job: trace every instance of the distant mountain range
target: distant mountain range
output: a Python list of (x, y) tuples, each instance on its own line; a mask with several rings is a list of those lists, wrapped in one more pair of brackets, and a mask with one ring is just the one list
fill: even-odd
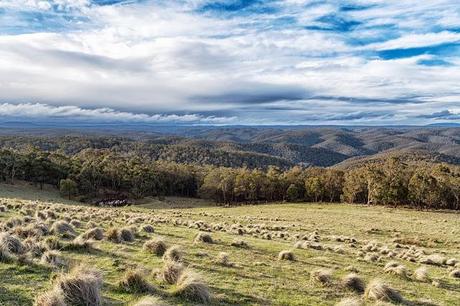
[[(409, 160), (422, 160), (460, 164), (460, 127), (349, 127), (259, 126), (255, 127), (241, 126), (214, 127), (196, 126), (148, 126), (132, 128), (126, 125), (121, 128), (114, 126), (89, 126), (56, 129), (50, 126), (46, 127), (40, 126), (32, 128), (28, 126), (18, 127), (16, 122), (16, 126), (3, 127), (0, 131), (0, 145), (6, 148), (20, 141), (10, 135), (21, 135), (22, 143), (31, 142), (45, 147), (66, 150), (72, 147), (72, 152), (95, 146), (98, 141), (98, 148), (122, 147), (128, 152), (138, 141), (146, 145), (141, 149), (155, 159), (166, 159), (181, 162), (192, 162), (202, 164), (217, 164), (227, 166), (236, 166), (264, 167), (273, 164), (283, 167), (289, 167), (297, 164), (306, 165), (348, 167), (371, 160), (380, 159), (390, 155)], [(93, 142), (84, 141), (78, 146), (73, 145), (82, 137), (93, 138)], [(108, 137), (118, 141), (99, 141)], [(59, 142), (58, 138), (66, 138)]]

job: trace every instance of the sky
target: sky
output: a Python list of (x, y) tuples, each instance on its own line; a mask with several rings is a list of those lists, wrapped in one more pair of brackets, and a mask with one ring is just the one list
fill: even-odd
[(460, 122), (460, 4), (458, 0), (331, 0), (327, 1), (301, 0), (222, 0), (218, 1), (196, 0), (0, 0), (0, 120), (78, 120), (99, 122), (162, 123), (180, 124), (315, 125), (418, 125)]

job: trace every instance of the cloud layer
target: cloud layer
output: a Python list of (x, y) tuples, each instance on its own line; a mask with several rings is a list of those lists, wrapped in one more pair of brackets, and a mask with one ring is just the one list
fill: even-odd
[(421, 124), (443, 121), (457, 121), (460, 111), (460, 7), (455, 0), (352, 1), (344, 0), (317, 1), (287, 0), (283, 1), (237, 0), (150, 1), (120, 0), (2, 0), (0, 4), (0, 102), (0, 116), (5, 117), (29, 113), (35, 110), (45, 110), (41, 116), (74, 112), (102, 120), (133, 120), (161, 118), (196, 116), (191, 122), (213, 123), (213, 117), (231, 124)]

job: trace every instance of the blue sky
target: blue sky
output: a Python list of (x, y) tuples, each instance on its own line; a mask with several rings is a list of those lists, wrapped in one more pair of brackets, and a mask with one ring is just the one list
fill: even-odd
[(424, 124), (460, 121), (460, 4), (455, 0), (346, 1), (258, 0), (187, 0), (1, 0), (0, 5), (0, 118), (60, 118), (75, 118), (83, 120), (202, 124), (333, 124), (356, 125)]

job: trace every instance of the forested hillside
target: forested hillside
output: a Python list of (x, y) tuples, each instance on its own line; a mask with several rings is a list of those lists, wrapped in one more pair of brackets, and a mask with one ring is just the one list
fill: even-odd
[(63, 196), (89, 202), (110, 199), (137, 199), (149, 196), (159, 196), (172, 195), (213, 199), (218, 203), (252, 203), (274, 201), (317, 201), (397, 205), (408, 205), (418, 208), (437, 208), (460, 209), (460, 167), (455, 165), (414, 162), (408, 163), (397, 158), (390, 158), (346, 170), (339, 170), (328, 168), (296, 166), (285, 170), (275, 166), (270, 166), (266, 169), (252, 169), (245, 167), (200, 166), (200, 165), (145, 158), (148, 154), (141, 156), (129, 152), (118, 145), (111, 149), (85, 148), (74, 154), (57, 151), (50, 152), (32, 147), (19, 150), (3, 149), (0, 153), (0, 182), (13, 183), (17, 180), (24, 180), (40, 186), (51, 184), (60, 189)]
[(86, 130), (84, 134), (79, 130), (60, 132), (55, 130), (49, 136), (49, 131), (35, 130), (36, 137), (30, 133), (20, 134), (18, 130), (3, 133), (0, 137), (0, 147), (20, 150), (32, 146), (43, 150), (74, 155), (86, 149), (109, 149), (120, 154), (138, 156), (151, 160), (163, 160), (182, 163), (231, 167), (267, 168), (271, 165), (286, 169), (296, 165), (327, 167), (337, 165), (343, 169), (371, 160), (384, 159), (392, 155), (406, 161), (424, 161), (460, 164), (460, 128), (357, 128), (321, 127), (193, 127), (168, 129), (164, 127), (160, 128), (146, 128), (144, 132), (112, 128), (103, 132), (93, 132)]

